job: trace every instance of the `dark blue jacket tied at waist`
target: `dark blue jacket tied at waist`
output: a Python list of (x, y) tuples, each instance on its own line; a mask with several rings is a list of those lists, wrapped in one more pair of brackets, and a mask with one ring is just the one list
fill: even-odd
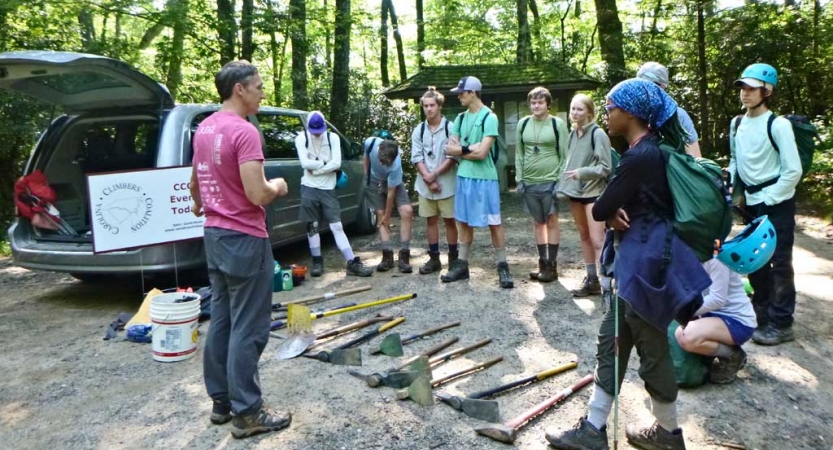
[[(692, 302), (702, 303), (702, 292), (711, 285), (711, 280), (692, 250), (673, 233), (671, 223), (653, 214), (646, 214), (632, 218), (629, 229), (623, 232), (608, 231), (602, 252), (602, 267), (613, 267), (619, 296), (645, 321), (664, 332), (677, 315), (686, 310), (694, 311)], [(614, 251), (614, 234), (618, 234), (620, 241)], [(611, 258), (615, 259), (615, 264), (611, 264)]]

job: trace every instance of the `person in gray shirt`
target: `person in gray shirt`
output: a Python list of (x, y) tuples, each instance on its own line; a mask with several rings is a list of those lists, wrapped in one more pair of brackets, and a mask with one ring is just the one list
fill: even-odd
[[(699, 137), (692, 120), (689, 114), (682, 107), (677, 107), (677, 114), (680, 124), (687, 133), (686, 146), (686, 152), (697, 159), (702, 156), (699, 144)], [(669, 73), (667, 68), (663, 65), (657, 62), (645, 62), (638, 71), (637, 77), (654, 83), (664, 90), (669, 86)]]

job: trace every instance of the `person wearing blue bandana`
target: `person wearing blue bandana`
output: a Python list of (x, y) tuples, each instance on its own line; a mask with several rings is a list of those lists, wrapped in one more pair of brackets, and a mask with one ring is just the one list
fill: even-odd
[[(574, 428), (561, 432), (547, 432), (546, 438), (553, 447), (561, 449), (608, 449), (607, 420), (614, 402), (614, 396), (624, 377), (631, 352), (635, 346), (640, 359), (639, 374), (651, 399), (651, 409), (656, 421), (648, 427), (627, 426), (626, 435), (630, 446), (643, 449), (685, 450), (685, 441), (677, 420), (676, 402), (678, 390), (666, 334), (668, 326), (676, 317), (684, 326), (703, 303), (701, 292), (711, 284), (711, 280), (690, 248), (673, 234), (673, 225), (667, 218), (674, 215), (673, 202), (666, 174), (666, 160), (659, 144), (683, 153), (686, 135), (677, 118), (677, 104), (657, 84), (639, 79), (629, 79), (616, 85), (608, 95), (604, 107), (611, 136), (622, 136), (630, 143), (615, 170), (611, 182), (592, 207), (594, 220), (606, 222), (608, 228), (601, 263), (606, 270), (612, 267), (618, 290), (617, 304), (608, 308), (599, 329), (594, 389), (589, 402), (589, 412)], [(618, 379), (616, 375), (616, 338), (618, 334)]]

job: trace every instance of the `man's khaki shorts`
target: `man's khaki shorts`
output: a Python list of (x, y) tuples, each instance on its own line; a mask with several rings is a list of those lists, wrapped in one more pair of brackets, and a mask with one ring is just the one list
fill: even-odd
[(454, 196), (439, 200), (434, 200), (428, 199), (420, 195), (419, 198), (419, 216), (425, 218), (433, 217), (438, 215), (445, 219), (454, 218)]

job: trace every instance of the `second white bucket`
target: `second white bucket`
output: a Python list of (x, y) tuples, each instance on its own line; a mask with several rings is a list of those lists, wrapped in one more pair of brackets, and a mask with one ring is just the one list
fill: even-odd
[(192, 293), (164, 293), (151, 298), (150, 309), (150, 316), (152, 323), (152, 351), (154, 360), (162, 362), (174, 362), (192, 358), (196, 352), (198, 336), (198, 319), (200, 312), (200, 296)]

